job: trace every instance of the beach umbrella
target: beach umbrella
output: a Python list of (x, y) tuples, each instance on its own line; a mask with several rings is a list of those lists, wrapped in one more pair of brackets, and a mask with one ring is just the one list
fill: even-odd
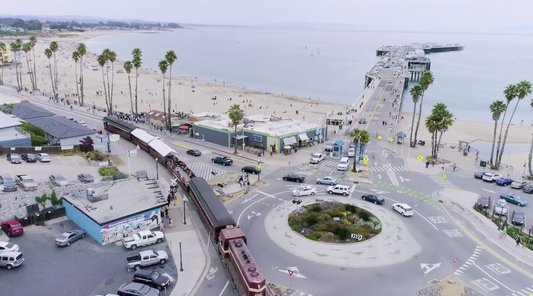
[(156, 79), (157, 82), (161, 82), (161, 79)]
[(196, 87), (193, 85), (190, 87), (194, 89)]
[(179, 82), (178, 85), (182, 85), (182, 82)]
[(184, 125), (183, 125), (179, 127), (179, 129), (186, 130), (190, 129), (189, 128), (188, 126)]

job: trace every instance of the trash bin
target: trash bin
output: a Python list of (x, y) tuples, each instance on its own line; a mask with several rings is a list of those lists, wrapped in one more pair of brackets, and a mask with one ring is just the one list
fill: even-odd
[(482, 160), (481, 162), (480, 160), (480, 166), (482, 167), (486, 167), (487, 166), (487, 162)]

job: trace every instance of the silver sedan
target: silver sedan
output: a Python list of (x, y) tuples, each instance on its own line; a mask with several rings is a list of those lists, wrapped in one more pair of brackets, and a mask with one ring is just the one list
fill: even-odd
[(66, 232), (64, 233), (59, 237), (55, 240), (55, 244), (59, 246), (69, 246), (74, 242), (80, 239), (85, 237), (86, 233), (82, 230), (74, 230), (72, 231)]
[(338, 181), (337, 179), (331, 176), (324, 176), (326, 177), (317, 178), (316, 181), (317, 184), (336, 185), (337, 185)]

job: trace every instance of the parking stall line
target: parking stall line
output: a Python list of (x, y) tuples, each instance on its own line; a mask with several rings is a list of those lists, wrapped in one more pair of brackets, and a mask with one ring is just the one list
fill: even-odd
[(70, 156), (69, 158), (77, 165), (80, 165), (76, 162), (75, 157)]

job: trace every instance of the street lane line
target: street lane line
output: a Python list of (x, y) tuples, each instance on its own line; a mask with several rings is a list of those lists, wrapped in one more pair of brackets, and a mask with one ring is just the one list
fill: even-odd
[(223, 295), (223, 294), (227, 287), (229, 283), (229, 281), (227, 281), (227, 282), (222, 290), (219, 295), (219, 296)]
[[(367, 130), (373, 118), (379, 104), (380, 103), (384, 93), (385, 93), (386, 85), (383, 89), (378, 101), (377, 102), (376, 106), (373, 111), (370, 118), (367, 123), (364, 130)], [(361, 114), (364, 112), (359, 113)]]
[[(238, 225), (240, 225), (240, 220), (245, 211), (246, 211), (252, 206), (258, 202), (259, 202), (269, 197), (270, 196), (266, 196), (266, 197), (260, 199), (256, 201), (255, 201), (248, 206), (242, 211), (238, 217), (237, 224)], [(254, 195), (254, 196), (250, 198), (250, 199), (256, 196), (258, 195)]]
[(391, 183), (396, 186), (399, 186), (398, 180), (397, 179), (394, 173), (395, 172), (389, 171), (387, 171), (387, 174), (391, 180)]
[[(255, 192), (257, 192), (264, 195), (272, 198), (276, 198), (275, 196), (258, 190)], [(292, 191), (285, 191), (287, 192), (283, 192), (283, 193), (290, 192)]]
[(436, 226), (423, 216), (418, 212), (414, 210), (412, 211), (414, 212), (424, 219), (425, 220), (437, 230), (439, 230)]
[(178, 143), (179, 142), (174, 142), (170, 143), (170, 144), (183, 148), (187, 150), (191, 150), (192, 148), (189, 147)]
[(518, 292), (513, 290), (500, 282), (493, 277), (488, 273), (481, 268), (475, 263), (472, 264), (477, 267), (479, 269), (489, 277), (498, 283), (502, 286), (506, 288), (512, 292), (514, 293), (517, 292), (518, 294)]

